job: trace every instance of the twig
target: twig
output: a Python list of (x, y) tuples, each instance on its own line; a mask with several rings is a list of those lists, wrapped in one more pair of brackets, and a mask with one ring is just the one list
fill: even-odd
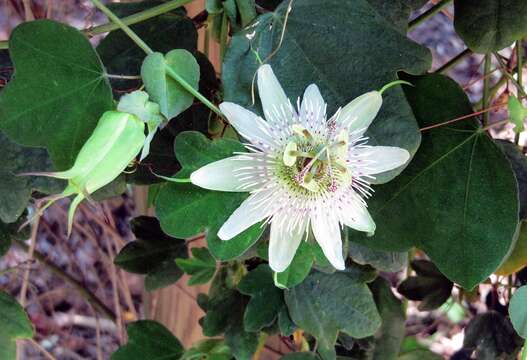
[[(519, 94), (523, 97), (527, 96), (523, 88), (516, 80), (509, 71), (506, 65), (501, 57), (498, 53), (493, 53), (495, 58), (498, 62), (502, 72), (515, 86), (516, 87)], [(520, 71), (520, 68), (518, 68), (518, 71)]]
[(25, 21), (31, 21), (35, 19), (34, 15), (31, 8), (31, 1), (29, 0), (22, 0), (23, 2), (25, 17)]
[(440, 127), (447, 125), (466, 119), (474, 117), (481, 114), (484, 114), (502, 107), (506, 105), (506, 103), (502, 103), (504, 104), (499, 104), (486, 109), (480, 110), (480, 111), (469, 114), (453, 119), (440, 123), (425, 127), (421, 128), (420, 130), (421, 132)]
[(433, 72), (438, 73), (443, 73), (449, 70), (456, 65), (462, 60), (466, 57), (472, 54), (471, 50), (467, 48), (443, 65)]
[[(127, 25), (132, 25), (166, 13), (193, 1), (194, 0), (172, 0), (167, 2), (121, 19)], [(118, 30), (119, 26), (112, 22), (111, 22), (82, 30), (85, 35), (89, 37), (113, 31)], [(0, 41), (0, 49), (8, 49), (8, 41)]]
[[(489, 94), (490, 80), (487, 76), (484, 79), (483, 89), (482, 102), (482, 108), (485, 109), (488, 107), (489, 102), (490, 98)], [(484, 68), (484, 76), (490, 72), (491, 62), (491, 57), (490, 53), (485, 55)], [(483, 116), (483, 123), (485, 126), (488, 125), (489, 121), (489, 113), (484, 111)]]
[[(74, 288), (75, 290), (99, 312), (109, 319), (115, 321), (116, 317), (112, 310), (109, 309), (106, 305), (87, 289), (85, 285), (81, 283), (70, 275), (66, 273), (61, 269), (46, 258), (47, 257), (35, 249), (32, 256), (39, 261), (43, 265), (54, 274), (59, 277)], [(19, 246), (23, 251), (29, 252), (30, 248), (24, 241), (14, 239), (13, 243)]]
[[(31, 261), (34, 257), (36, 242), (38, 231), (40, 219), (40, 213), (37, 211), (33, 219), (31, 233), (30, 241), (30, 245), (27, 247), (28, 261)], [(29, 266), (24, 273), (23, 280), (20, 293), (20, 304), (24, 309), (26, 305), (26, 301), (30, 272), (31, 270)], [(20, 359), (20, 357), (23, 352), (24, 344), (19, 342), (17, 346), (17, 358)]]
[(450, 4), (452, 0), (442, 0), (437, 4), (433, 6), (428, 10), (414, 19), (409, 22), (408, 26), (408, 30), (412, 30), (414, 28), (418, 25), (430, 18), (440, 11), (445, 7)]
[(47, 359), (52, 360), (58, 360), (50, 353), (36, 341), (34, 339), (30, 338), (31, 339), (25, 339), (38, 349)]

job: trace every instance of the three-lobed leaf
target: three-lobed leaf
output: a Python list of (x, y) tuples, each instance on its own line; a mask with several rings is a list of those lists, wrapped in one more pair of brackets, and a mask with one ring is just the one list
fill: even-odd
[[(407, 169), (392, 182), (375, 188), (375, 195), (367, 202), (370, 212), (377, 225), (376, 233), (371, 238), (355, 231), (350, 234), (350, 240), (381, 250), (403, 251), (415, 246), (423, 249), (441, 271), (450, 279), (468, 289), (472, 288), (496, 270), (511, 248), (518, 223), (518, 192), (516, 180), (509, 161), (492, 139), (471, 118), (424, 131), (420, 149)], [(405, 88), (407, 97), (422, 128), (436, 125), (473, 112), (465, 92), (452, 80), (439, 74), (407, 78), (416, 86)]]
[(361, 338), (373, 335), (378, 329), (381, 323), (380, 317), (371, 293), (364, 281), (364, 274), (359, 269), (352, 272), (337, 272), (333, 274), (326, 274), (314, 271), (300, 284), (290, 290), (284, 292), (286, 304), (292, 319), (302, 329), (316, 337), (321, 347), (328, 349), (334, 346), (338, 332), (342, 331), (356, 338)]
[(13, 140), (23, 145), (46, 147), (56, 168), (67, 169), (73, 164), (78, 152), (95, 127), (100, 117), (104, 112), (113, 108), (111, 89), (107, 80), (100, 60), (86, 37), (75, 28), (50, 20), (39, 20), (23, 23), (14, 29), (9, 39), (10, 53), (17, 74), (0, 94), (0, 128)]

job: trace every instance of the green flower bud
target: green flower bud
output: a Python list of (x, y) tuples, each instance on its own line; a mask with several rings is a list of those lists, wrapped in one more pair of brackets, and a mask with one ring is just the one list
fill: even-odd
[(40, 173), (28, 173), (22, 175), (32, 175), (45, 176), (68, 180), (68, 185), (61, 194), (51, 196), (49, 201), (40, 211), (44, 210), (57, 200), (77, 194), (71, 203), (68, 215), (68, 237), (71, 232), (74, 214), (78, 205), (96, 191), (109, 183), (119, 176), (139, 153), (145, 141), (144, 123), (133, 114), (114, 111), (108, 111), (103, 114), (93, 132), (81, 149), (72, 168), (63, 172)]

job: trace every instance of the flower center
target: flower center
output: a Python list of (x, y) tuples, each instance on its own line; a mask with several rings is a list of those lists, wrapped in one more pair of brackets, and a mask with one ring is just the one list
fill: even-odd
[(330, 192), (335, 192), (344, 183), (348, 184), (351, 180), (351, 175), (346, 165), (348, 146), (348, 140), (349, 136), (347, 130), (342, 130), (339, 134), (336, 140), (328, 141), (328, 139), (314, 137), (309, 131), (299, 124), (295, 124), (291, 127), (295, 135), (288, 143), (282, 155), (282, 163), (277, 167), (278, 171), (278, 176), (296, 193), (311, 197), (318, 194)]

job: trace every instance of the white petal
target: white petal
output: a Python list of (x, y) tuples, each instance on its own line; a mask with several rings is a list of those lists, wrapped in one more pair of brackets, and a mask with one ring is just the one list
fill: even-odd
[(292, 108), (288, 99), (284, 91), (274, 73), (270, 65), (266, 64), (259, 67), (258, 72), (258, 88), (259, 94), (266, 117), (269, 122), (273, 122), (277, 119), (268, 115), (277, 113), (281, 114), (284, 112), (284, 115), (288, 121), (292, 119)]
[(409, 152), (404, 149), (396, 147), (378, 146), (362, 148), (353, 150), (351, 155), (355, 161), (353, 162), (352, 173), (355, 166), (361, 173), (368, 174), (377, 174), (397, 168), (405, 164), (409, 160), (410, 156)]
[(274, 215), (271, 225), (269, 249), (269, 263), (272, 270), (276, 272), (282, 272), (287, 269), (294, 257), (300, 243), (306, 232), (307, 219), (305, 219), (299, 223), (291, 230), (288, 222), (291, 220), (284, 214), (279, 214)]
[(326, 108), (326, 104), (323, 99), (318, 87), (314, 84), (310, 84), (306, 89), (303, 96), (300, 111), (300, 119), (303, 120), (303, 125), (310, 130), (315, 130), (319, 127), (326, 126), (325, 115)]
[(341, 111), (339, 118), (341, 128), (347, 128), (350, 133), (355, 131), (362, 130), (365, 132), (381, 108), (382, 102), (382, 95), (377, 91), (371, 91), (356, 98), (344, 107)]
[(239, 155), (220, 160), (206, 165), (193, 172), (190, 177), (191, 182), (195, 185), (206, 189), (218, 191), (241, 192), (254, 190), (252, 187), (246, 187), (246, 181), (243, 181), (244, 177), (239, 175), (243, 172), (250, 172), (257, 165), (255, 159), (249, 155)]
[(321, 247), (325, 256), (334, 267), (339, 270), (345, 270), (345, 265), (343, 255), (342, 242), (339, 224), (335, 217), (326, 213), (318, 212), (317, 214), (311, 216), (311, 222), (314, 236)]
[(218, 237), (223, 240), (227, 240), (231, 239), (253, 225), (261, 221), (271, 215), (274, 209), (273, 196), (273, 192), (269, 191), (260, 191), (252, 195), (241, 204), (233, 213), (222, 226), (218, 232)]
[(230, 123), (237, 131), (240, 135), (250, 141), (251, 143), (260, 147), (264, 146), (272, 147), (274, 143), (273, 138), (269, 129), (269, 124), (260, 117), (248, 110), (236, 104), (228, 102), (223, 102), (220, 106), (221, 111), (225, 114)]
[(360, 201), (358, 195), (351, 193), (349, 193), (345, 208), (341, 210), (340, 219), (343, 223), (343, 224), (356, 230), (369, 233), (375, 233), (376, 225), (365, 205)]

